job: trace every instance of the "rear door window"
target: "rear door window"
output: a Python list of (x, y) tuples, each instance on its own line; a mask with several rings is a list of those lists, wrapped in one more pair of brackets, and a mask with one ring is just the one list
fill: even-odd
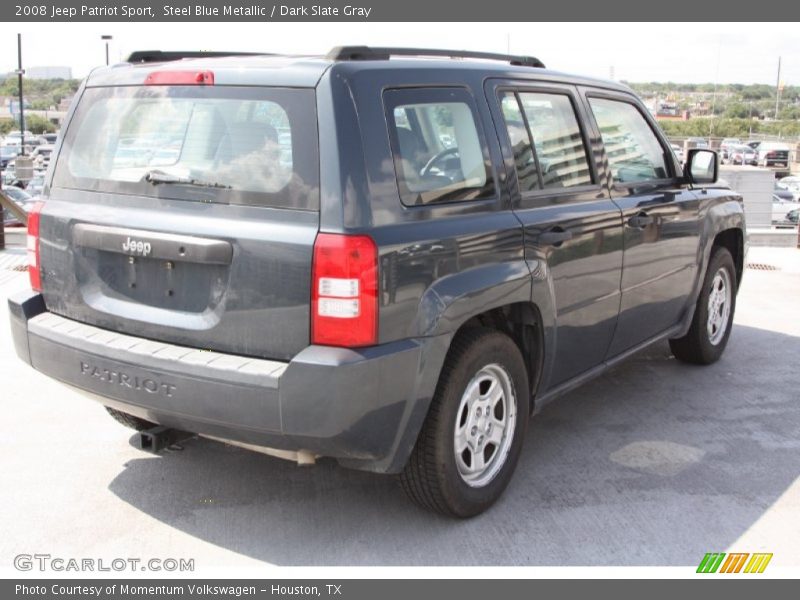
[(89, 88), (84, 93), (66, 135), (54, 178), (54, 186), (191, 200), (311, 209), (318, 209), (318, 159), (314, 91), (294, 89), (179, 86), (145, 86), (141, 87)]
[(439, 88), (388, 90), (384, 95), (396, 175), (402, 201), (407, 205), (413, 205), (472, 200), (493, 197), (495, 189), (486, 141), (478, 121), (473, 99), (466, 90)]

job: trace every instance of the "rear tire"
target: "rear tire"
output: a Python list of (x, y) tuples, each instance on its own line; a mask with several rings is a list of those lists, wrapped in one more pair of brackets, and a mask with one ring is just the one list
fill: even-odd
[(156, 426), (156, 424), (148, 421), (106, 406), (105, 408), (111, 417), (119, 423), (129, 428), (139, 431), (146, 430)]
[(500, 497), (510, 480), (519, 457), (529, 418), (529, 392), (527, 372), (521, 353), (512, 339), (492, 329), (471, 328), (456, 335), (446, 359), (429, 412), (411, 456), (399, 480), (408, 496), (420, 506), (451, 516), (470, 517), (485, 511)]
[(735, 308), (737, 287), (736, 274), (733, 258), (726, 248), (719, 246), (714, 246), (705, 277), (698, 299), (691, 326), (686, 335), (669, 341), (673, 355), (681, 361), (693, 364), (706, 365), (716, 362), (725, 350), (731, 331)]

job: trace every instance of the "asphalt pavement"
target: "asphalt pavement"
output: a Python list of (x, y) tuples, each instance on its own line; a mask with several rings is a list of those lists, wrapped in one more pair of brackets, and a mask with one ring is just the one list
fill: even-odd
[(345, 470), (329, 460), (308, 468), (208, 440), (189, 440), (182, 450), (152, 456), (136, 448), (131, 432), (110, 419), (102, 408), (18, 361), (11, 345), (5, 296), (28, 285), (26, 274), (12, 270), (22, 259), (0, 251), (0, 396), (4, 410), (0, 430), (0, 569), (8, 568), (17, 553), (46, 553), (56, 556), (194, 558), (197, 570), (218, 566), (299, 565), (697, 565), (706, 552), (773, 552), (772, 566), (800, 566), (800, 250), (753, 248), (748, 260), (776, 270), (746, 269), (730, 343), (722, 360), (709, 368), (683, 365), (671, 357), (666, 342), (653, 347), (550, 405), (533, 419), (515, 477), (500, 502), (490, 512), (468, 521), (446, 519), (417, 508), (406, 499), (394, 478)]

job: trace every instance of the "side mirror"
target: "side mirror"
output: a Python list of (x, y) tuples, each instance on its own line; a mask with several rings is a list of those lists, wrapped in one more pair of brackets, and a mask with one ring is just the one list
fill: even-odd
[(684, 167), (684, 176), (689, 183), (700, 184), (712, 184), (716, 182), (718, 178), (718, 156), (716, 152), (708, 149), (690, 149)]

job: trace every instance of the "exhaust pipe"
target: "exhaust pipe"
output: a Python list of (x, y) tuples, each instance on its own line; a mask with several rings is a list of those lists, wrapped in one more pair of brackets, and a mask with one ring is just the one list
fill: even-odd
[(201, 437), (248, 450), (264, 454), (270, 456), (294, 462), (299, 466), (314, 466), (318, 457), (319, 456), (307, 450), (290, 451), (272, 448), (241, 442), (205, 435), (201, 435)]

